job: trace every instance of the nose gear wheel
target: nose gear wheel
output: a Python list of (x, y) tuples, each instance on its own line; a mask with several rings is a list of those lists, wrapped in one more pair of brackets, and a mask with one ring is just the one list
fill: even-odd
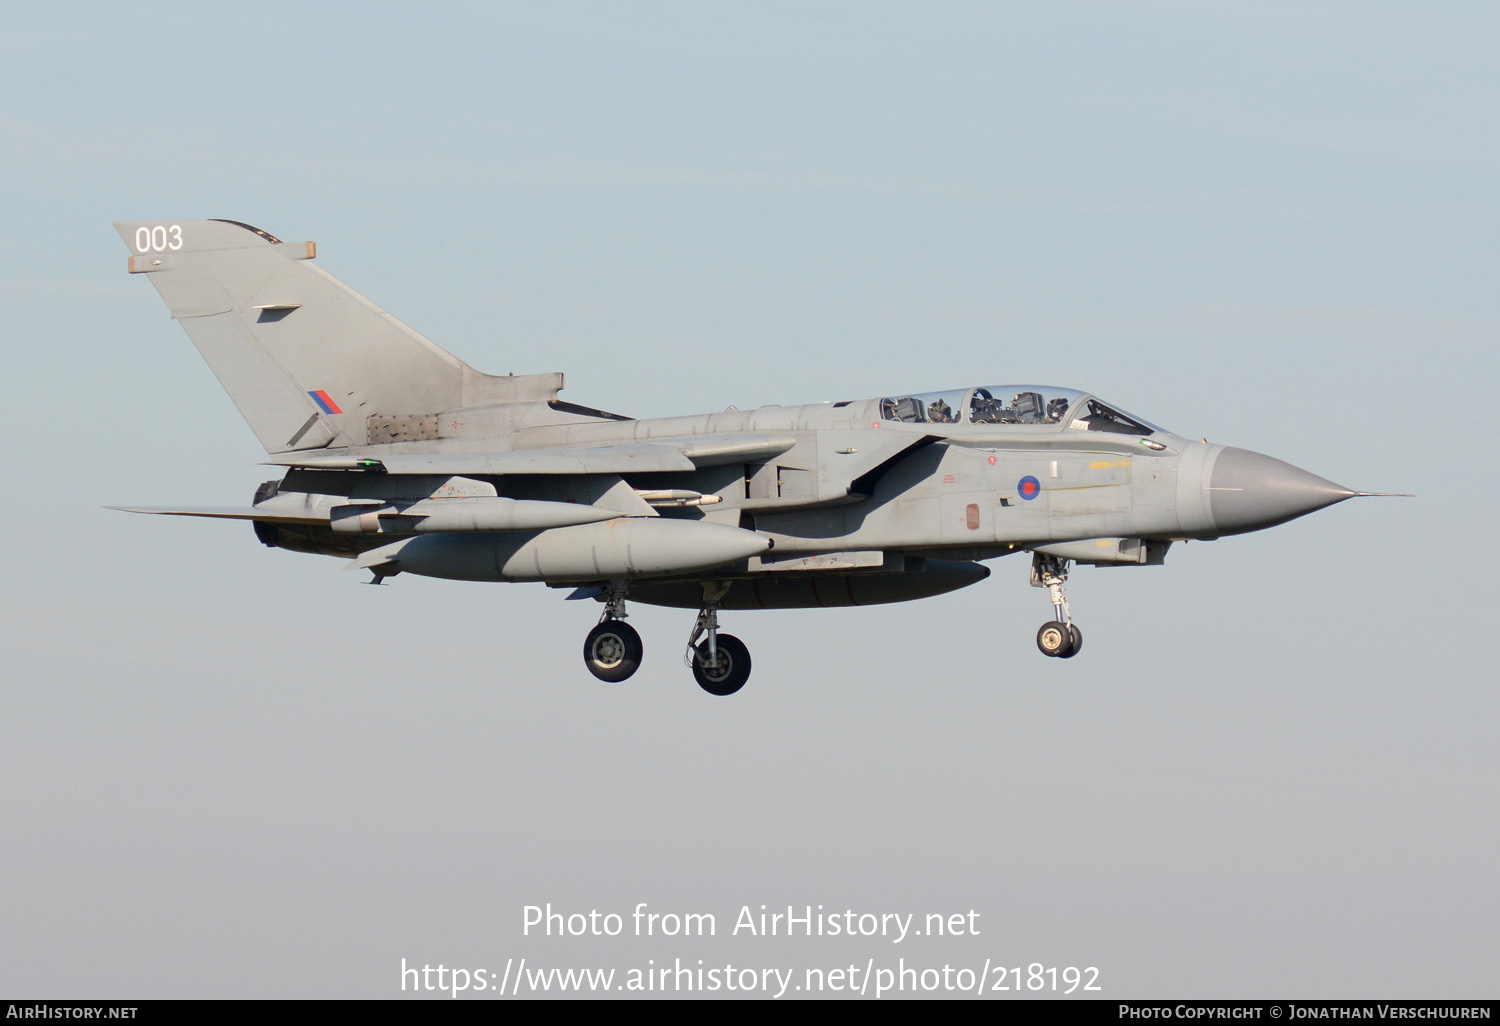
[(1047, 588), (1054, 609), (1055, 619), (1042, 625), (1037, 634), (1037, 645), (1042, 654), (1050, 657), (1071, 658), (1082, 649), (1082, 632), (1072, 621), (1064, 586), (1071, 566), (1071, 561), (1034, 552), (1031, 576), (1031, 586)]

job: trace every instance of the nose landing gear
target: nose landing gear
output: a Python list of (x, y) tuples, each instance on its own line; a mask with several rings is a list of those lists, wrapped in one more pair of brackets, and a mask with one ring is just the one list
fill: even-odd
[(1082, 650), (1082, 632), (1072, 621), (1064, 587), (1071, 565), (1070, 560), (1034, 553), (1031, 575), (1031, 586), (1047, 588), (1055, 611), (1055, 619), (1042, 625), (1037, 634), (1037, 646), (1043, 654), (1050, 657), (1070, 658)]

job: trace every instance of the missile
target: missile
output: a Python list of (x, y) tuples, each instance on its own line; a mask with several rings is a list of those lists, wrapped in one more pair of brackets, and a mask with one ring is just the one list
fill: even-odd
[(421, 534), (447, 532), (533, 531), (601, 522), (624, 516), (621, 512), (585, 504), (535, 500), (519, 500), (492, 496), (425, 499), (401, 509), (381, 503), (345, 504), (330, 509), (330, 529), (339, 534)]
[(674, 575), (734, 564), (770, 549), (771, 540), (750, 531), (711, 522), (642, 517), (613, 519), (603, 523), (556, 528), (533, 533), (482, 533), (473, 531), (423, 535), (402, 539), (366, 552), (348, 566), (369, 569), (381, 577), (401, 572), (453, 580), (573, 582)]
[(636, 494), (654, 508), (687, 507), (694, 507), (717, 504), (723, 501), (722, 496), (717, 494), (706, 495), (698, 491), (683, 489), (636, 489)]

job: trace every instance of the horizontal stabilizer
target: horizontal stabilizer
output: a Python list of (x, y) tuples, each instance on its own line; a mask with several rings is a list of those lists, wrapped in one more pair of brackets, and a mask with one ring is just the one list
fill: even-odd
[(314, 523), (328, 524), (329, 519), (326, 509), (320, 514), (315, 512), (293, 513), (286, 511), (273, 511), (252, 506), (234, 507), (137, 507), (111, 506), (105, 508), (134, 513), (240, 520), (252, 520), (271, 523), (301, 524)]

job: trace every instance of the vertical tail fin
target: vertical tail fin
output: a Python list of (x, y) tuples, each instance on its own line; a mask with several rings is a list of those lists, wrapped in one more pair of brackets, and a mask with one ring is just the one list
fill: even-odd
[(561, 375), (496, 378), (477, 372), (310, 263), (316, 252), (312, 243), (285, 243), (258, 228), (230, 220), (116, 222), (115, 227), (132, 251), (129, 271), (147, 275), (269, 453), (365, 445), (370, 417), (428, 416), (478, 403), (551, 398), (561, 386)]

